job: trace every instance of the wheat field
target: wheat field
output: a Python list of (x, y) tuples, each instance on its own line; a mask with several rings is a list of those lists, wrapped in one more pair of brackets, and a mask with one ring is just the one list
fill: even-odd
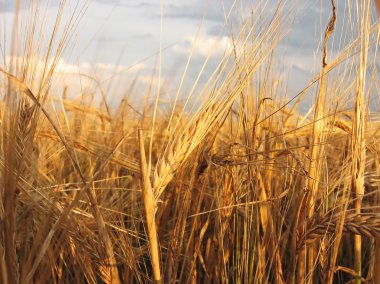
[[(299, 92), (286, 94), (286, 82), (280, 84), (274, 55), (279, 43), (288, 36), (284, 25), (290, 15), (280, 0), (271, 19), (255, 26), (256, 14), (244, 21), (212, 74), (188, 93), (182, 94), (182, 81), (177, 88), (177, 95), (168, 103), (162, 103), (159, 85), (157, 92), (151, 85), (143, 95), (131, 88), (111, 107), (107, 101), (108, 92), (99, 101), (84, 92), (81, 98), (66, 97), (66, 88), (56, 91), (51, 88), (53, 81), (59, 79), (59, 60), (69, 47), (86, 8), (79, 5), (70, 19), (63, 18), (67, 1), (60, 1), (56, 20), (45, 46), (40, 39), (45, 27), (31, 15), (22, 26), (15, 17), (11, 43), (1, 43), (3, 60), (0, 69), (0, 283), (330, 283), (380, 283), (380, 152), (380, 113), (376, 111), (380, 90), (378, 49), (380, 33), (378, 14), (380, 5), (378, 0), (345, 1), (349, 15), (341, 29), (351, 36), (332, 47), (330, 42), (340, 40), (336, 33), (336, 21), (342, 17), (337, 11), (335, 0), (330, 0), (328, 21), (324, 23), (316, 74)], [(33, 0), (29, 10), (32, 15), (43, 5)], [(139, 109), (132, 106), (137, 95), (145, 103)], [(305, 101), (312, 102), (307, 111), (299, 111)], [(9, 44), (9, 55), (2, 51)]]

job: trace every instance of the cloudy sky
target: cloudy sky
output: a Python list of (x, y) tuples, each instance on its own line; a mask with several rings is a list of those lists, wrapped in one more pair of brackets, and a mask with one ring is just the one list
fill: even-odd
[[(163, 49), (161, 70), (163, 83), (170, 82), (167, 91), (169, 95), (178, 87), (177, 83), (183, 71), (195, 37), (199, 29), (198, 40), (194, 47), (194, 54), (187, 72), (185, 85), (189, 89), (197, 77), (205, 59), (211, 54), (209, 62), (204, 72), (204, 78), (210, 75), (226, 49), (231, 43), (231, 35), (238, 33), (243, 22), (253, 15), (251, 21), (257, 22), (261, 13), (264, 25), (269, 22), (279, 1), (251, 0), (237, 0), (233, 7), (230, 0), (190, 0), (186, 1), (174, 0), (81, 0), (77, 6), (78, 0), (67, 0), (65, 21), (83, 7), (87, 9), (81, 19), (71, 40), (71, 44), (62, 57), (62, 65), (66, 65), (66, 70), (96, 76), (104, 87), (117, 85), (125, 90), (138, 74), (140, 82), (150, 84), (153, 70), (157, 78), (160, 44)], [(293, 96), (307, 84), (320, 68), (321, 37), (331, 14), (330, 0), (283, 0), (283, 13), (287, 15), (283, 30), (286, 35), (277, 48), (276, 58), (279, 69), (286, 78), (289, 97)], [(350, 40), (343, 37), (340, 30), (347, 19), (347, 10), (351, 8), (346, 5), (344, 0), (337, 0), (338, 24), (335, 39), (330, 43), (331, 57), (337, 49), (347, 44)], [(0, 9), (6, 28), (2, 28), (1, 33), (8, 35), (8, 43), (10, 42), (11, 28), (14, 16), (14, 0), (0, 0)], [(60, 0), (40, 0), (42, 6), (50, 3), (46, 12), (45, 30), (53, 28)], [(27, 13), (29, 0), (21, 3), (22, 19), (31, 16)], [(232, 12), (227, 23), (225, 19), (232, 7)], [(75, 80), (66, 75), (63, 80)], [(163, 19), (161, 32), (161, 14)], [(37, 17), (42, 17), (42, 11)]]
[[(258, 0), (237, 2), (226, 26), (225, 21), (225, 15), (231, 8), (232, 1), (220, 0), (193, 0), (189, 1), (169, 0), (163, 1), (163, 8), (158, 0), (116, 0), (112, 1), (100, 0), (91, 2), (89, 9), (80, 31), (86, 30), (87, 35), (97, 34), (93, 41), (87, 36), (81, 38), (79, 46), (86, 46), (86, 41), (92, 42), (89, 48), (81, 56), (81, 60), (91, 62), (98, 62), (131, 66), (138, 63), (145, 67), (153, 67), (158, 61), (156, 54), (159, 50), (161, 38), (164, 50), (163, 57), (163, 69), (168, 76), (172, 76), (172, 72), (182, 72), (185, 63), (190, 52), (198, 29), (200, 34), (194, 48), (194, 55), (188, 72), (189, 81), (195, 80), (206, 57), (211, 54), (210, 65), (204, 76), (211, 72), (228, 44), (231, 33), (231, 24), (236, 34), (242, 23), (251, 10), (258, 14)], [(282, 44), (282, 55), (287, 66), (294, 74), (291, 85), (294, 91), (307, 81), (313, 71), (314, 63), (314, 54), (320, 40), (321, 19), (321, 7), (313, 1), (303, 1), (293, 0), (287, 7), (299, 7), (299, 11), (295, 11), (289, 15), (298, 18), (289, 28), (289, 33)], [(272, 16), (277, 1), (271, 1), (265, 4), (263, 0), (263, 14), (268, 17)], [(162, 39), (160, 29), (161, 11), (163, 11), (163, 24)], [(307, 18), (301, 15), (308, 14)]]

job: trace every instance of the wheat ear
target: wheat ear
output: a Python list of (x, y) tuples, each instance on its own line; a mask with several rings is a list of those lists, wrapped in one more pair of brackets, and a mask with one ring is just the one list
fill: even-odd
[[(372, 239), (380, 239), (380, 216), (373, 214), (367, 215), (361, 214), (351, 213), (346, 215), (344, 223), (343, 231), (347, 233), (358, 235)], [(336, 231), (336, 227), (339, 221), (340, 214), (336, 214), (332, 216), (328, 214), (324, 216), (324, 217), (314, 221), (308, 222), (311, 224), (307, 227), (311, 228), (306, 232), (306, 237), (304, 236), (299, 238), (300, 242), (298, 246), (300, 249), (305, 243), (312, 243), (322, 238), (326, 235), (332, 234)]]
[(138, 129), (138, 136), (140, 151), (140, 164), (142, 184), (143, 185), (142, 189), (144, 206), (146, 216), (146, 220), (149, 240), (150, 245), (152, 265), (153, 269), (154, 279), (156, 283), (161, 283), (160, 261), (159, 252), (159, 247), (158, 242), (156, 225), (155, 218), (155, 211), (156, 203), (150, 180), (146, 158), (144, 145), (144, 141), (142, 129)]

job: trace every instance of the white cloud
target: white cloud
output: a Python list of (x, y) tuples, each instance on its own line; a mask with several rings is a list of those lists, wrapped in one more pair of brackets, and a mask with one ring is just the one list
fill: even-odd
[[(67, 86), (71, 96), (76, 96), (85, 93), (96, 93), (100, 91), (100, 88), (104, 89), (113, 81), (117, 82), (111, 91), (113, 95), (117, 96), (125, 91), (139, 73), (143, 71), (146, 67), (144, 63), (137, 63), (131, 67), (120, 65), (116, 65), (105, 63), (92, 63), (83, 62), (79, 64), (69, 63), (60, 58), (56, 63), (53, 75), (50, 82), (49, 95), (54, 96), (61, 96), (63, 91)], [(28, 60), (32, 67), (29, 71), (29, 76), (25, 80), (29, 88), (33, 91), (37, 91), (40, 85), (45, 63), (44, 61), (38, 58), (29, 57)], [(20, 71), (22, 63), (23, 58), (20, 57), (13, 60), (14, 65), (17, 61)], [(144, 85), (149, 81), (141, 76), (143, 78), (138, 77), (138, 83)], [(6, 59), (8, 70), (12, 70), (9, 67), (12, 58), (8, 56)], [(30, 71), (34, 66), (36, 71), (33, 79)], [(54, 61), (50, 60), (47, 65), (47, 71), (51, 67)]]
[[(195, 55), (199, 55), (205, 57), (221, 57), (227, 51), (232, 47), (232, 45), (229, 37), (225, 36), (220, 37), (210, 36), (200, 36), (195, 43), (194, 52)], [(194, 38), (190, 36), (186, 36), (182, 44), (177, 44), (172, 47), (172, 51), (179, 54), (190, 54), (192, 47)]]

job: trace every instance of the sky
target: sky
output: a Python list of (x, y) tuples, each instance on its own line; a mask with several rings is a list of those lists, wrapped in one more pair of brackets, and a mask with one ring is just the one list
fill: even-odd
[[(206, 58), (211, 56), (201, 79), (205, 81), (214, 70), (227, 47), (231, 45), (231, 34), (236, 35), (245, 19), (252, 15), (253, 21), (258, 21), (261, 7), (264, 26), (271, 18), (279, 1), (245, 0), (236, 1), (227, 25), (225, 19), (233, 1), (225, 0), (190, 0), (186, 1), (174, 0), (97, 0), (87, 1), (67, 0), (65, 16), (63, 22), (82, 8), (86, 9), (70, 40), (70, 45), (62, 56), (61, 67), (66, 73), (60, 80), (66, 84), (72, 86), (73, 92), (78, 88), (86, 88), (86, 75), (94, 76), (106, 90), (117, 93), (116, 97), (120, 98), (120, 93), (127, 90), (137, 76), (140, 87), (139, 91), (143, 92), (151, 82), (152, 74), (155, 74), (155, 85), (160, 69), (162, 78), (161, 85), (168, 85), (165, 89), (169, 98), (175, 93), (193, 45), (194, 39), (199, 29), (199, 34), (192, 59), (185, 77), (184, 92), (188, 91), (194, 83)], [(331, 14), (330, 0), (284, 0), (284, 11), (287, 15), (283, 29), (286, 34), (276, 50), (276, 60), (280, 76), (287, 83), (287, 96), (291, 97), (303, 89), (320, 69), (321, 36)], [(8, 36), (7, 43), (11, 42), (12, 26), (16, 0), (0, 0), (0, 11), (5, 28), (0, 31)], [(338, 26), (334, 40), (329, 44), (331, 57), (339, 46), (344, 46), (349, 40), (342, 40), (342, 33), (338, 30), (345, 20), (345, 11), (350, 8), (343, 4), (345, 0), (337, 0)], [(42, 6), (47, 6), (45, 28), (47, 32), (53, 28), (60, 0), (40, 0)], [(28, 4), (35, 0), (21, 1), (21, 21), (32, 17), (28, 13)], [(71, 73), (79, 73), (84, 74), (80, 79)], [(161, 69), (159, 54), (160, 46), (162, 50)], [(93, 88), (94, 84), (88, 83), (88, 88)], [(111, 94), (108, 100), (116, 100)], [(163, 20), (161, 29), (161, 14)], [(42, 17), (42, 12), (37, 17)]]

